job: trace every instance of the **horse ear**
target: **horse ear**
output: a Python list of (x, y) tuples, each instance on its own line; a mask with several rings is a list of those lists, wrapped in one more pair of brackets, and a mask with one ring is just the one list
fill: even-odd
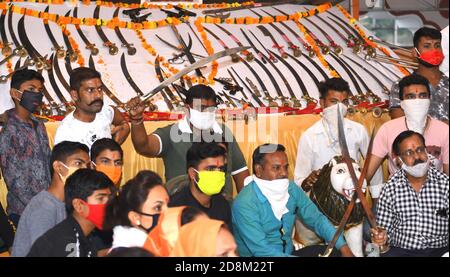
[(330, 160), (329, 165), (331, 167), (333, 167), (337, 165), (338, 163), (335, 158), (334, 158)]

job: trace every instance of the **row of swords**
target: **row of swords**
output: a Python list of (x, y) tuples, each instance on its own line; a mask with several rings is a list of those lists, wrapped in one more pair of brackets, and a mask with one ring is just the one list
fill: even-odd
[[(302, 98), (306, 103), (306, 109), (315, 110), (317, 101), (308, 92), (304, 80), (297, 71), (286, 59), (290, 59), (304, 70), (318, 87), (320, 80), (330, 78), (325, 71), (314, 59), (315, 55), (311, 45), (307, 44), (297, 32), (285, 22), (269, 24), (283, 39), (287, 43), (289, 51), (284, 50), (282, 43), (278, 42), (266, 26), (261, 25), (257, 26), (260, 32), (271, 39), (274, 51), (265, 45), (252, 30), (240, 30), (247, 43), (240, 40), (232, 32), (215, 23), (215, 27), (231, 38), (240, 48), (247, 44), (253, 51), (245, 50), (241, 52), (242, 57), (237, 54), (232, 55), (232, 62), (242, 62), (257, 81), (258, 86), (248, 77), (241, 77), (233, 66), (227, 69), (228, 77), (221, 77), (214, 79), (223, 85), (223, 91), (218, 93), (219, 102), (234, 108), (242, 106), (278, 107), (278, 101), (285, 107), (301, 108), (302, 104), (295, 94), (289, 81), (276, 64), (280, 62), (290, 71), (302, 91)], [(44, 115), (51, 115), (56, 110), (57, 114), (63, 115), (74, 107), (64, 96), (56, 83), (55, 74), (68, 92), (69, 87), (59, 67), (58, 59), (65, 59), (66, 70), (70, 74), (72, 70), (71, 63), (77, 60), (76, 53), (70, 43), (68, 36), (62, 31), (67, 51), (57, 42), (47, 22), (43, 23), (47, 34), (52, 44), (54, 53), (43, 56), (37, 51), (28, 38), (25, 28), (25, 15), (19, 20), (18, 29), (20, 41), (16, 36), (12, 27), (12, 6), (7, 13), (5, 9), (0, 16), (0, 32), (3, 46), (2, 52), (5, 57), (0, 63), (0, 65), (16, 56), (20, 57), (15, 66), (15, 70), (33, 66), (39, 71), (47, 70), (49, 79), (53, 89), (61, 104), (57, 104), (47, 90), (43, 92), (50, 105), (43, 110)], [(390, 72), (390, 76), (357, 55), (351, 56), (343, 53), (343, 49), (320, 26), (309, 19), (304, 19), (312, 26), (319, 30), (328, 41), (328, 45), (315, 36), (311, 30), (305, 27), (308, 33), (321, 49), (322, 53), (339, 64), (350, 78), (356, 90), (351, 92), (354, 106), (364, 103), (376, 104), (381, 100), (367, 85), (356, 71), (363, 71), (370, 75), (382, 89), (382, 93), (389, 93), (385, 83), (375, 73), (381, 74), (389, 83), (400, 77), (397, 72), (385, 67)], [(366, 55), (371, 55), (370, 51), (376, 51), (364, 43), (364, 40), (352, 26), (331, 12), (327, 12), (328, 17), (337, 27), (318, 15), (315, 17), (328, 26), (351, 47), (354, 53), (358, 54), (363, 48), (367, 51)], [(186, 62), (195, 63), (196, 59), (206, 57), (191, 51), (193, 42), (190, 33), (186, 43), (175, 25), (169, 25), (180, 44), (172, 43), (158, 35), (155, 36), (169, 47), (180, 53), (175, 53), (168, 63), (179, 64)], [(181, 78), (180, 85), (173, 83), (170, 88), (166, 87), (161, 93), (169, 109), (173, 110), (184, 105), (187, 89), (193, 85)], [(99, 49), (85, 35), (78, 24), (76, 30), (90, 52), (89, 66), (95, 68), (93, 57), (99, 53)], [(130, 85), (139, 96), (145, 95), (134, 81), (127, 67), (126, 57), (122, 53), (121, 60), (122, 71)], [(103, 31), (101, 26), (96, 26), (96, 31), (111, 55), (117, 54), (119, 50)], [(256, 71), (253, 61), (267, 74), (278, 96), (272, 97), (263, 79)], [(146, 20), (150, 13), (139, 16), (143, 8), (122, 11), (134, 22)], [(129, 55), (134, 55), (137, 51), (133, 44), (128, 43), (118, 27), (114, 30)], [(192, 12), (175, 6), (177, 12), (162, 10), (169, 16), (182, 18), (197, 16)], [(225, 50), (230, 48), (218, 33), (204, 26), (205, 31), (219, 43)], [(308, 54), (304, 56), (300, 47), (295, 45), (283, 31), (281, 26), (290, 32), (301, 44)], [(105, 85), (105, 93), (119, 108), (125, 105)], [(155, 72), (159, 80), (163, 83), (165, 74), (157, 57), (155, 61)], [(269, 68), (273, 69), (282, 80), (289, 94), (286, 97)], [(188, 26), (206, 51), (206, 47), (193, 29), (188, 20), (181, 21)], [(265, 10), (257, 11), (248, 9), (261, 18), (261, 12), (273, 16)], [(99, 18), (100, 6), (94, 9), (94, 18)], [(0, 76), (0, 82), (5, 82), (12, 74)], [(288, 14), (277, 7), (271, 7), (278, 12), (285, 16)], [(8, 21), (8, 27), (11, 43), (6, 34), (6, 16)], [(196, 69), (196, 76), (204, 78), (200, 69)], [(376, 115), (380, 116), (382, 111), (373, 106)], [(314, 68), (321, 74), (318, 78), (310, 68)], [(114, 11), (114, 17), (118, 17), (120, 8)], [(77, 6), (73, 11), (73, 16), (77, 17)], [(241, 99), (235, 97), (238, 92), (242, 95)], [(21, 58), (25, 58), (25, 62), (21, 65)], [(71, 11), (68, 11), (65, 16), (69, 16)], [(44, 12), (50, 11), (48, 6)], [(150, 109), (155, 107), (149, 104)], [(15, 49), (11, 47), (14, 43)]]

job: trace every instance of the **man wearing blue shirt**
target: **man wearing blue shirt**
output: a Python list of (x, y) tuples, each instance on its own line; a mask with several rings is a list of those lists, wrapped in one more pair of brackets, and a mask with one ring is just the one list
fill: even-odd
[[(297, 255), (298, 256), (316, 256), (320, 253), (326, 248), (322, 246), (312, 246), (293, 252), (292, 234), (296, 216), (300, 217), (304, 223), (327, 241), (330, 242), (335, 232), (335, 228), (308, 197), (294, 182), (290, 182), (288, 178), (288, 161), (284, 145), (264, 144), (256, 149), (253, 155), (253, 181), (243, 188), (233, 203), (232, 212), (233, 229), (239, 252), (241, 256), (259, 256), (272, 257)], [(341, 235), (336, 244), (336, 248), (340, 250), (342, 256), (354, 256)]]

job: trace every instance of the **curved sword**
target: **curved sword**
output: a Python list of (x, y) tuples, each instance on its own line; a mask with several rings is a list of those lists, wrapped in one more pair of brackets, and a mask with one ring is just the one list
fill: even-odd
[[(162, 42), (171, 48), (178, 51), (182, 51), (182, 49), (180, 47), (173, 44), (169, 42), (165, 39), (164, 39), (157, 34), (154, 35)], [(192, 45), (192, 39), (189, 33), (188, 36), (188, 46), (187, 46), (189, 50), (191, 49)], [(200, 58), (205, 58), (205, 56), (200, 55), (193, 52), (191, 52), (192, 55), (197, 57)], [(183, 55), (184, 57), (184, 54)]]
[(167, 79), (149, 92), (142, 96), (141, 100), (145, 102), (151, 98), (163, 89), (190, 72), (220, 58), (238, 53), (239, 52), (248, 49), (249, 47), (239, 47), (230, 49), (218, 52), (210, 56), (200, 60), (189, 66), (180, 71), (174, 75)]
[[(303, 45), (303, 48), (307, 51), (309, 56), (312, 57), (313, 57), (316, 55), (314, 51), (311, 46), (307, 44), (297, 32), (296, 32), (289, 26), (284, 22), (279, 22), (279, 23), (295, 36), (299, 42)], [(281, 10), (277, 8), (272, 6), (271, 8), (277, 11), (285, 16), (289, 16), (288, 14)]]
[(342, 40), (346, 42), (347, 47), (352, 48), (355, 46), (354, 40), (353, 42), (347, 35), (347, 37), (338, 30), (337, 29), (336, 27), (331, 24), (326, 20), (323, 18), (319, 16), (321, 15), (316, 15), (316, 19), (317, 18), (322, 22), (325, 24), (335, 32)]
[(326, 32), (317, 24), (312, 20), (306, 17), (303, 19), (305, 20), (312, 25), (318, 30), (321, 32), (324, 37), (328, 40), (330, 47), (332, 47), (334, 52), (338, 55), (342, 54), (343, 50), (341, 46), (338, 45), (330, 35)]
[(378, 72), (381, 75), (387, 80), (393, 83), (396, 81), (394, 80), (387, 75), (382, 71), (373, 65), (369, 62), (360, 57), (361, 56), (355, 55), (360, 61), (364, 62), (365, 65), (369, 65), (373, 70)]
[(121, 67), (122, 71), (128, 82), (133, 89), (139, 96), (143, 96), (144, 94), (134, 81), (129, 73), (128, 69), (127, 68), (124, 52), (121, 57)]
[(60, 82), (66, 90), (69, 94), (70, 92), (70, 87), (69, 85), (63, 76), (63, 75), (59, 66), (59, 63), (57, 57), (55, 56), (53, 60), (52, 64), (54, 71), (56, 74)]
[[(56, 40), (56, 39), (51, 31), (48, 19), (44, 19), (43, 22), (45, 30), (53, 46), (52, 50), (55, 51), (57, 58), (64, 58), (66, 55), (66, 51), (65, 53), (64, 47), (60, 46)], [(47, 13), (49, 12), (49, 5), (45, 8), (44, 12)]]
[[(204, 26), (203, 25), (204, 30), (209, 34), (215, 38), (221, 45), (225, 50), (230, 49), (224, 41), (213, 32)], [(232, 62), (237, 63), (238, 61), (242, 59), (237, 55), (233, 55), (232, 58)]]
[[(65, 106), (67, 110), (71, 105), (66, 99), (59, 88), (59, 87), (56, 82), (54, 75), (53, 69), (50, 69), (47, 71), (50, 83), (55, 93)], [(50, 60), (54, 62), (52, 64), (56, 63), (54, 58), (56, 58), (54, 53), (52, 53), (50, 57)], [(57, 59), (56, 62), (57, 64)]]
[[(65, 43), (67, 51), (66, 54), (66, 61), (69, 60), (69, 63), (77, 61), (78, 57), (77, 53), (74, 50), (70, 42), (70, 40), (69, 38), (64, 31), (64, 29), (62, 29), (62, 33), (63, 39)], [(65, 15), (65, 17), (69, 17), (70, 15), (71, 10), (69, 10)], [(67, 28), (67, 27), (68, 26), (64, 27)]]
[[(230, 67), (234, 74), (241, 82), (247, 89), (252, 97), (260, 107), (266, 107), (266, 105), (259, 99), (258, 95), (253, 92), (253, 91), (247, 84), (240, 76), (234, 69), (233, 67)], [(233, 76), (229, 70), (227, 69), (228, 72), (233, 79)], [(243, 92), (243, 91), (241, 92), (245, 95)], [(237, 82), (236, 82), (237, 84), (239, 83)], [(247, 97), (246, 99), (248, 99)]]
[[(218, 24), (214, 24), (214, 25), (228, 35), (239, 47), (243, 47), (243, 45), (241, 41), (234, 35), (226, 29)], [(249, 51), (245, 50), (242, 54), (246, 56), (247, 61), (251, 62), (254, 58), (253, 54)]]
[(264, 36), (266, 36), (270, 38), (274, 44), (272, 47), (277, 49), (280, 53), (282, 58), (287, 58), (287, 53), (283, 50), (284, 46), (282, 46), (279, 44), (278, 43), (274, 37), (266, 27), (262, 25), (258, 25), (257, 28), (262, 32)]
[[(349, 56), (348, 56), (344, 54), (343, 56), (350, 60), (354, 63), (359, 67), (373, 78), (378, 84), (382, 89), (382, 92), (385, 94), (389, 95), (390, 93), (390, 91), (378, 77), (372, 72), (359, 63)], [(367, 64), (366, 62), (365, 65)], [(370, 66), (372, 66), (371, 64)]]
[(360, 86), (359, 85), (359, 84), (355, 77), (349, 69), (342, 61), (342, 60), (337, 57), (338, 56), (331, 55), (331, 56), (335, 61), (339, 63), (339, 64), (344, 70), (350, 78), (355, 87), (357, 91), (357, 95), (350, 91), (351, 97), (354, 102), (355, 105), (359, 104), (362, 99), (362, 97), (359, 97), (364, 95)]
[[(254, 70), (248, 63), (248, 62), (241, 58), (242, 57), (237, 56), (238, 60), (239, 62), (239, 60), (245, 64), (250, 70), (251, 67), (252, 74), (253, 72), (256, 78), (257, 76), (258, 81), (263, 89), (263, 93), (266, 95), (266, 99), (271, 103), (273, 107), (275, 103), (276, 103), (274, 98), (270, 95), (267, 89), (267, 88), (258, 75)], [(280, 98), (284, 98), (280, 88), (275, 79), (267, 68), (258, 60), (255, 60), (266, 73), (273, 84), (275, 89), (277, 93)], [(220, 42), (224, 49), (229, 49), (229, 48), (224, 41), (220, 39), (217, 35), (205, 27), (204, 26), (205, 31), (206, 31), (218, 41)]]
[[(95, 28), (99, 36), (103, 42), (103, 46), (108, 47), (109, 49), (109, 54), (111, 55), (115, 55), (118, 53), (118, 49), (115, 43), (112, 42), (108, 39), (101, 26), (97, 25), (95, 25)], [(94, 8), (94, 13), (93, 17), (96, 19), (99, 19), (100, 10), (101, 6), (97, 5), (95, 9)]]
[[(123, 47), (126, 47), (128, 55), (135, 55), (136, 53), (136, 49), (133, 45), (132, 43), (128, 43), (122, 33), (119, 27), (117, 25), (114, 29), (115, 32), (117, 36), (121, 42)], [(115, 11), (114, 10), (113, 18), (118, 18), (119, 10), (120, 12), (120, 7), (117, 7)]]
[[(163, 98), (170, 110), (172, 110), (174, 109), (173, 104), (179, 105), (180, 101), (177, 100), (168, 86), (162, 90), (162, 92)], [(157, 77), (160, 82), (164, 82), (164, 78), (162, 70), (160, 65), (159, 56), (157, 56), (155, 60), (155, 72)], [(167, 96), (168, 96), (172, 99), (169, 100)]]
[[(269, 23), (269, 25), (273, 28), (279, 33), (289, 46), (289, 50), (290, 48), (292, 50), (295, 57), (300, 57), (302, 53), (299, 47), (295, 45), (283, 31), (277, 26), (273, 23)], [(261, 18), (262, 18), (262, 15), (261, 15), (252, 9), (249, 10), (251, 11)], [(265, 11), (266, 10), (260, 10), (270, 16), (272, 16), (272, 15)]]
[(2, 49), (1, 51), (2, 55), (7, 56), (11, 55), (12, 53), (11, 43), (8, 40), (8, 38), (6, 32), (6, 28), (5, 26), (7, 9), (4, 10), (3, 9), (0, 18), (0, 33), (1, 37)]
[(21, 70), (26, 68), (30, 65), (30, 61), (32, 61), (28, 56), (25, 61), (24, 65), (21, 66), (20, 64), (21, 58), (18, 59), (15, 65), (14, 70), (14, 71), (6, 75), (1, 75), (0, 78), (0, 83), (6, 83), (8, 80), (16, 71)]
[[(80, 25), (79, 24), (75, 24), (75, 29), (76, 27), (77, 32), (85, 44), (86, 49), (90, 50), (91, 54), (94, 56), (98, 55), (99, 51), (99, 49), (94, 45), (96, 44), (91, 43), (87, 37), (85, 35), (81, 29)], [(78, 18), (78, 7), (75, 7), (73, 11), (73, 16), (76, 18)]]
[[(282, 61), (282, 62), (288, 69), (292, 74), (296, 80), (300, 87), (302, 91), (302, 98), (307, 102), (307, 106), (314, 108), (317, 104), (318, 101), (310, 96), (306, 87), (304, 83), (299, 75), (295, 69), (286, 61)], [(312, 76), (312, 72), (307, 69), (307, 72), (311, 77), (317, 86), (318, 82), (317, 78), (313, 75)], [(273, 55), (278, 56), (276, 57), (280, 58), (277, 54), (272, 51), (271, 51)], [(302, 65), (297, 59), (294, 59), (296, 62)], [(296, 58), (291, 55), (292, 54), (287, 54), (292, 58)]]
[[(119, 107), (124, 108), (125, 106), (125, 104), (113, 94), (111, 90), (105, 85), (103, 81), (102, 80), (103, 88), (103, 89), (106, 95)], [(91, 54), (89, 58), (89, 62), (88, 63), (90, 68), (97, 71), (95, 67), (95, 63), (93, 59), (93, 55)], [(67, 66), (67, 63), (66, 64)], [(69, 65), (70, 67), (70, 64)]]
[[(284, 75), (280, 70), (271, 60), (266, 57), (264, 57), (275, 70), (278, 73), (286, 87), (291, 97), (291, 99), (293, 103), (293, 107), (297, 108), (301, 107), (301, 103), (300, 102), (297, 98), (290, 85), (289, 82)], [(250, 29), (249, 31), (258, 43), (264, 48), (266, 48), (264, 46), (254, 34)], [(281, 94), (280, 98), (283, 102), (284, 107), (285, 106), (289, 106), (289, 102), (286, 102), (286, 97), (282, 96)], [(255, 49), (256, 49), (255, 45), (253, 43), (247, 35), (243, 32), (244, 35), (250, 44)], [(257, 60), (257, 63), (261, 66), (263, 66), (259, 60)], [(267, 49), (264, 50), (268, 51)]]

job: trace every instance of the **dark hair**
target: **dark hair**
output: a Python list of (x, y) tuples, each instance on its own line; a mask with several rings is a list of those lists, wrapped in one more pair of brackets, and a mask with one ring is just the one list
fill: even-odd
[(414, 46), (415, 47), (417, 48), (420, 40), (422, 37), (429, 37), (433, 39), (443, 40), (442, 39), (442, 35), (440, 31), (436, 29), (427, 27), (422, 27), (415, 32), (413, 40)]
[(56, 161), (62, 161), (60, 162), (66, 163), (68, 157), (74, 154), (78, 151), (82, 151), (88, 154), (89, 156), (89, 147), (84, 144), (77, 142), (64, 141), (55, 145), (52, 151), (50, 161), (50, 172), (52, 177), (54, 173), (53, 164)]
[(19, 90), (21, 85), (25, 82), (28, 81), (33, 80), (37, 80), (44, 84), (45, 80), (42, 75), (42, 74), (34, 70), (28, 69), (21, 69), (23, 70), (19, 70), (15, 71), (11, 78), (11, 82), (10, 87)]
[(101, 79), (101, 74), (97, 71), (93, 69), (85, 67), (80, 67), (75, 69), (74, 69), (70, 75), (70, 89), (73, 90), (79, 91), (82, 82), (88, 80), (92, 79), (97, 78)]
[(404, 89), (412, 85), (422, 85), (426, 87), (429, 96), (430, 98), (430, 88), (428, 79), (418, 74), (412, 74), (407, 76), (400, 80), (399, 85), (399, 99), (402, 100), (404, 99)]
[(204, 214), (202, 215), (206, 215), (206, 213), (195, 207), (191, 206), (186, 206), (183, 210), (181, 214), (181, 226), (182, 226), (193, 221), (198, 216)]
[(198, 99), (213, 100), (215, 104), (216, 102), (217, 104), (215, 91), (210, 87), (202, 84), (197, 85), (193, 86), (187, 91), (186, 104), (191, 105), (193, 104), (194, 100), (194, 99)]
[(131, 223), (128, 217), (129, 211), (141, 211), (143, 205), (147, 199), (149, 193), (155, 186), (164, 186), (161, 177), (156, 173), (152, 171), (141, 171), (132, 179), (127, 182), (121, 189), (119, 194), (111, 199), (107, 205), (104, 226), (106, 230), (112, 229), (116, 226), (131, 226)]
[(340, 92), (345, 92), (349, 93), (350, 92), (350, 88), (348, 82), (341, 78), (332, 78), (324, 81), (320, 82), (318, 87), (319, 89), (320, 95), (320, 99), (325, 99), (328, 94), (330, 90), (332, 90)]
[(400, 144), (406, 139), (416, 135), (417, 136), (419, 137), (424, 146), (425, 146), (425, 139), (423, 135), (419, 133), (409, 130), (408, 130), (399, 134), (395, 139), (392, 146), (392, 150), (395, 155), (398, 156), (400, 155)]
[(106, 150), (115, 151), (119, 152), (122, 159), (123, 159), (123, 151), (121, 147), (115, 140), (108, 138), (103, 138), (94, 142), (92, 146), (91, 145), (91, 150), (90, 155), (91, 161), (95, 161), (95, 160), (100, 154), (101, 153)]
[(264, 161), (266, 154), (269, 154), (277, 152), (284, 152), (287, 150), (286, 149), (283, 145), (279, 144), (271, 144), (267, 143), (256, 148), (252, 155), (253, 162), (252, 166), (254, 174), (256, 165), (260, 165), (263, 166)]
[(113, 195), (115, 190), (114, 185), (110, 179), (103, 173), (95, 170), (89, 169), (79, 169), (74, 173), (67, 179), (66, 184), (64, 189), (65, 195), (65, 203), (68, 216), (73, 213), (74, 209), (72, 203), (74, 199), (80, 199), (84, 201), (90, 196), (97, 190), (109, 188)]
[(215, 142), (209, 142), (211, 143), (203, 142), (198, 143), (193, 143), (189, 150), (187, 151), (186, 158), (186, 170), (192, 167), (197, 168), (201, 161), (210, 158), (214, 158), (222, 156), (226, 158), (226, 150)]
[(107, 257), (111, 257), (115, 258), (118, 257), (137, 258), (154, 257), (154, 254), (141, 247), (119, 247), (112, 249), (108, 255), (105, 256)]

